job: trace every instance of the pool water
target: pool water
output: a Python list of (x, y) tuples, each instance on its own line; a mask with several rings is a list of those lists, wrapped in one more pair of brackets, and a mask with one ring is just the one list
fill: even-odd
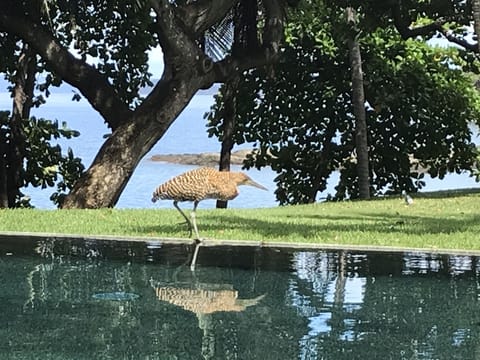
[(292, 249), (204, 247), (200, 249), (195, 272), (190, 271), (189, 263), (194, 249), (189, 246), (152, 243), (14, 238), (1, 238), (0, 246), (0, 359), (315, 359), (480, 359), (480, 263), (478, 257), (413, 253), (367, 253), (355, 251), (305, 251)]

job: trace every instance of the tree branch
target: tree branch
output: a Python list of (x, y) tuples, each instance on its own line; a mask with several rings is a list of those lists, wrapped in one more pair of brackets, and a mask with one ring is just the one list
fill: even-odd
[(442, 28), (438, 30), (447, 40), (460, 46), (466, 49), (467, 50), (477, 53), (479, 53), (479, 49), (477, 44), (473, 44), (462, 38), (457, 37), (443, 28)]
[(280, 46), (284, 38), (284, 28), (286, 19), (285, 6), (282, 0), (263, 0), (263, 4), (265, 9), (265, 26), (263, 32), (263, 47), (271, 52), (270, 56), (276, 56), (280, 48)]
[(436, 32), (441, 30), (445, 20), (438, 20), (430, 24), (418, 27), (411, 28), (409, 22), (405, 19), (403, 17), (400, 12), (400, 8), (395, 7), (392, 9), (394, 24), (403, 39), (413, 38), (419, 36), (433, 36)]
[(392, 9), (392, 14), (395, 26), (403, 39), (413, 38), (418, 36), (431, 37), (438, 33), (442, 34), (444, 38), (451, 42), (461, 46), (470, 51), (479, 52), (478, 45), (470, 43), (466, 40), (455, 36), (442, 26), (449, 21), (445, 19), (441, 18), (427, 25), (412, 28), (408, 19), (403, 16), (399, 2), (396, 2)]
[(92, 66), (88, 64), (84, 61), (76, 58), (65, 48), (50, 34), (43, 29), (40, 25), (31, 21), (27, 18), (1, 11), (0, 14), (0, 29), (13, 34), (23, 39), (31, 45), (35, 50), (62, 79), (79, 90), (82, 94), (101, 115), (109, 126), (113, 129), (117, 128), (118, 126), (131, 111), (128, 106), (120, 100), (115, 90), (105, 77)]
[(151, 5), (156, 14), (156, 19), (155, 23), (157, 35), (164, 54), (165, 68), (164, 76), (169, 76), (185, 69), (191, 70), (192, 65), (197, 67), (200, 73), (206, 74), (212, 70), (213, 64), (212, 60), (205, 54), (199, 45), (197, 40), (199, 36), (187, 31), (176, 13), (178, 9), (173, 7), (168, 1), (162, 0), (150, 0)]
[(266, 61), (266, 56), (264, 51), (258, 51), (255, 53), (251, 53), (247, 56), (236, 56), (228, 55), (222, 60), (213, 64), (213, 70), (211, 73), (212, 80), (208, 82), (216, 82), (223, 83), (230, 77), (234, 74), (240, 73), (247, 69), (259, 67), (265, 65)]
[(199, 35), (203, 34), (206, 30), (219, 21), (224, 18), (228, 11), (234, 7), (240, 0), (199, 0), (178, 8), (179, 13), (182, 20), (186, 27), (193, 33)]
[(418, 36), (431, 37), (438, 33), (442, 34), (444, 38), (453, 43), (459, 45), (467, 50), (478, 53), (479, 51), (477, 44), (473, 44), (462, 38), (457, 37), (442, 26), (448, 22), (448, 20), (443, 18), (438, 19), (430, 24), (413, 28), (411, 27), (408, 19), (403, 16), (399, 3), (396, 3), (392, 8), (393, 19), (395, 26), (403, 39), (413, 38)]
[[(189, 36), (181, 26), (176, 17), (172, 6), (168, 1), (162, 0), (150, 0), (151, 5), (156, 14), (156, 31), (164, 54), (166, 58), (165, 61), (169, 63), (172, 59), (181, 64), (183, 56), (197, 56), (198, 50), (195, 41), (195, 37)], [(188, 51), (184, 50), (188, 47)]]

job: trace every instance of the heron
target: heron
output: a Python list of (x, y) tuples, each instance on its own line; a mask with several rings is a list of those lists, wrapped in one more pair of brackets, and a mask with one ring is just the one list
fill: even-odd
[[(154, 203), (158, 200), (173, 200), (173, 204), (185, 219), (191, 236), (193, 231), (195, 232), (196, 240), (201, 240), (199, 234), (196, 222), (196, 210), (199, 202), (205, 199), (214, 199), (226, 201), (234, 199), (239, 193), (238, 186), (243, 185), (249, 185), (264, 190), (268, 189), (254, 181), (247, 175), (242, 172), (219, 171), (213, 168), (207, 167), (204, 167), (191, 170), (177, 176), (158, 186), (153, 193), (152, 200)], [(178, 204), (178, 202), (193, 201), (193, 210), (191, 214), (190, 220), (181, 209)]]

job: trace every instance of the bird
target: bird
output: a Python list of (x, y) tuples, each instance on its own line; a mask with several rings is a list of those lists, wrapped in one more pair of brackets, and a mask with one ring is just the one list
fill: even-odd
[[(252, 180), (249, 176), (242, 172), (219, 171), (210, 167), (203, 167), (191, 170), (177, 176), (158, 186), (153, 193), (151, 201), (155, 203), (158, 200), (173, 200), (173, 204), (186, 221), (189, 231), (191, 237), (194, 230), (197, 241), (200, 240), (199, 234), (196, 222), (196, 210), (199, 202), (205, 199), (214, 199), (226, 201), (234, 199), (239, 193), (238, 186), (243, 185), (249, 185), (264, 190), (268, 190), (267, 188)], [(185, 214), (178, 205), (178, 202), (192, 201), (194, 204), (190, 220)]]
[(413, 204), (413, 198), (409, 195), (407, 193), (404, 189), (402, 192), (402, 195), (405, 201), (405, 204), (408, 206)]

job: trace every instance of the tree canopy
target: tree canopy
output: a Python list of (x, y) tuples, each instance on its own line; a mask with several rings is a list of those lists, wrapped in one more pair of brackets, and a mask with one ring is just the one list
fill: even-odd
[[(327, 180), (333, 171), (338, 170), (342, 173), (333, 198), (356, 198), (358, 194), (354, 129), (349, 68), (341, 8), (313, 1), (307, 9), (302, 8), (289, 18), (293, 21), (287, 27), (288, 43), (282, 51), (282, 60), (275, 67), (275, 78), (268, 77), (261, 69), (244, 73), (239, 87), (235, 136), (235, 143), (252, 142), (256, 151), (245, 163), (245, 167), (270, 165), (278, 174), (276, 195), (281, 204), (316, 201), (319, 192), (325, 191)], [(419, 190), (424, 184), (422, 180), (425, 173), (442, 178), (446, 173), (472, 169), (477, 157), (477, 148), (472, 142), (470, 124), (480, 119), (480, 97), (466, 71), (477, 70), (477, 64), (470, 52), (453, 48), (432, 47), (422, 38), (403, 38), (393, 24), (386, 26), (382, 17), (374, 23), (367, 13), (359, 23), (370, 27), (368, 31), (364, 27), (361, 39), (367, 106), (368, 139), (370, 151), (371, 190), (374, 195)], [(223, 99), (220, 94), (209, 116), (211, 135), (222, 136)]]
[[(139, 161), (161, 137), (199, 89), (208, 88), (215, 82), (222, 82), (237, 72), (275, 61), (284, 34), (285, 10), (287, 3), (294, 4), (296, 0), (261, 0), (253, 2), (249, 0), (218, 0), (178, 1), (156, 0), (119, 1), (93, 0), (74, 2), (61, 0), (52, 2), (1, 0), (0, 41), (14, 41), (20, 39), (29, 44), (52, 74), (51, 80), (60, 79), (77, 88), (79, 93), (100, 113), (112, 132), (99, 151), (93, 163), (81, 177), (63, 203), (63, 207), (93, 208), (114, 206)], [(233, 26), (249, 35), (243, 37), (242, 51), (232, 52), (220, 59), (212, 59), (205, 51), (205, 34), (227, 20), (235, 10), (243, 12), (242, 22)], [(152, 84), (147, 64), (147, 50), (160, 46), (164, 55), (164, 71), (159, 81)], [(141, 97), (140, 90), (144, 85), (153, 85), (151, 92)], [(258, 11), (248, 12), (254, 2)]]
[[(9, 88), (11, 93), (12, 103), (11, 111), (0, 111), (0, 207), (31, 206), (28, 196), (24, 196), (24, 189), (27, 185), (46, 187), (57, 186), (57, 191), (53, 193), (51, 200), (57, 204), (61, 203), (65, 193), (72, 188), (84, 168), (79, 159), (74, 156), (71, 149), (64, 153), (58, 144), (53, 144), (49, 141), (60, 137), (71, 138), (79, 134), (67, 128), (65, 122), (60, 126), (57, 121), (38, 119), (30, 116), (31, 108), (41, 106), (50, 92), (50, 85), (59, 86), (62, 80), (46, 70), (45, 63), (39, 59), (33, 51), (31, 46), (10, 34), (0, 33), (0, 60), (0, 72), (11, 84)], [(33, 16), (40, 19), (41, 13), (37, 7), (37, 12)], [(44, 81), (36, 80), (39, 74), (44, 76)]]

